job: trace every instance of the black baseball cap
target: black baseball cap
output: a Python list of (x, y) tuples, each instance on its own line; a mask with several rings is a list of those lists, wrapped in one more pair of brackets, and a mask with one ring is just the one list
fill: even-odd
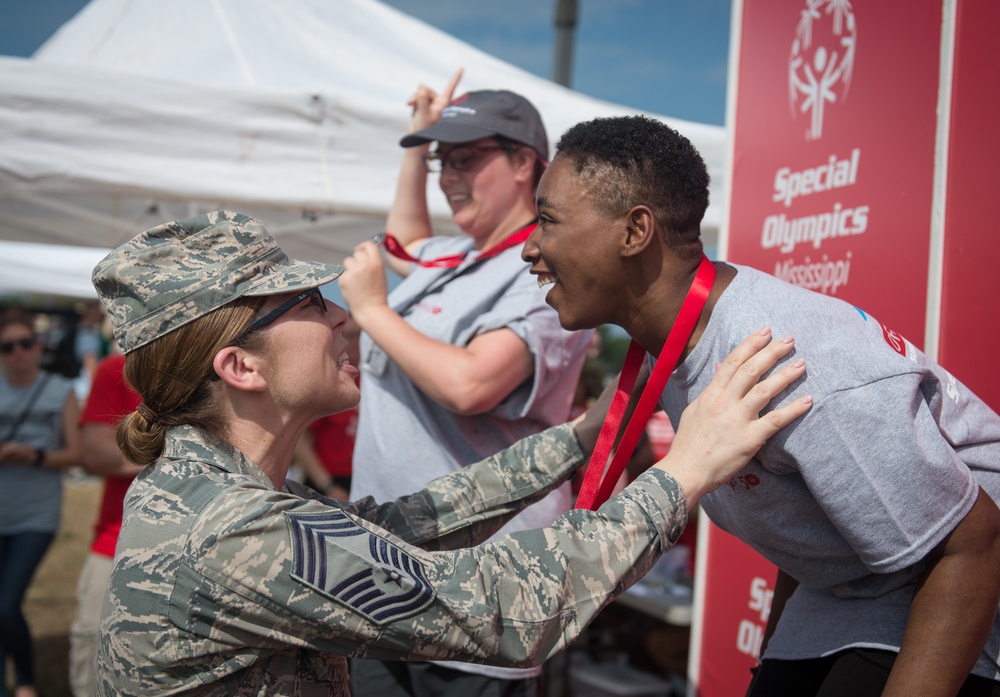
[(501, 136), (530, 147), (535, 150), (544, 162), (548, 162), (549, 143), (540, 115), (533, 105), (523, 97), (507, 90), (483, 90), (470, 92), (455, 99), (442, 112), (439, 121), (432, 126), (401, 138), (400, 145), (405, 148), (412, 147), (434, 141), (449, 143), (464, 143), (488, 137)]

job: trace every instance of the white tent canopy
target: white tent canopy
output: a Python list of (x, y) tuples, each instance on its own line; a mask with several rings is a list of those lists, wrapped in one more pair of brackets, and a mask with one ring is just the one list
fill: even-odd
[(73, 298), (97, 297), (90, 280), (89, 271), (108, 253), (108, 249), (93, 247), (81, 247), (5, 241), (0, 243), (0, 256), (3, 260), (3, 272), (0, 276), (0, 295), (11, 294), (34, 294), (63, 296)]
[[(154, 224), (223, 207), (260, 217), (292, 256), (338, 262), (360, 241), (379, 231), (392, 198), (401, 151), (398, 144), (410, 116), (405, 102), (419, 82), (442, 87), (458, 67), (466, 69), (459, 91), (502, 87), (523, 94), (541, 110), (552, 143), (572, 124), (593, 117), (637, 113), (632, 109), (592, 99), (522, 71), (373, 0), (93, 0), (30, 59), (0, 59), (0, 240), (110, 248)], [(712, 204), (705, 221), (706, 240), (712, 243), (720, 222), (725, 141), (724, 128), (660, 117), (690, 138), (703, 155), (713, 179)], [(442, 230), (452, 229), (444, 197), (430, 195), (431, 212)]]

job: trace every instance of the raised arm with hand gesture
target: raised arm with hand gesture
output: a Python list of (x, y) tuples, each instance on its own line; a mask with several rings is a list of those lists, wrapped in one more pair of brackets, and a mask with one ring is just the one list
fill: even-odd
[[(409, 253), (416, 255), (418, 248), (433, 232), (430, 219), (427, 200), (427, 172), (422, 158), (429, 148), (429, 144), (406, 148), (402, 158), (395, 196), (386, 221), (386, 230), (392, 233)], [(454, 92), (464, 72), (459, 69), (440, 93), (421, 83), (406, 103), (413, 110), (407, 132), (411, 134), (434, 125), (453, 98)], [(407, 262), (390, 257), (387, 261), (389, 267), (400, 276), (407, 276), (411, 269)]]
[(412, 109), (412, 117), (408, 132), (412, 133), (429, 127), (437, 123), (443, 110), (451, 103), (456, 88), (463, 74), (463, 69), (460, 68), (440, 93), (421, 83), (407, 102)]

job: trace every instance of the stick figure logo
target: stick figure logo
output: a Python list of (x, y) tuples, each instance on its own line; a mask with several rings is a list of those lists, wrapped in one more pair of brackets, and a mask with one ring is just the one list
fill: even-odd
[(805, 8), (801, 12), (789, 58), (789, 105), (794, 118), (799, 113), (808, 114), (810, 119), (806, 134), (806, 140), (817, 140), (822, 137), (824, 116), (826, 107), (846, 100), (853, 72), (857, 41), (856, 19), (849, 0), (805, 0)]

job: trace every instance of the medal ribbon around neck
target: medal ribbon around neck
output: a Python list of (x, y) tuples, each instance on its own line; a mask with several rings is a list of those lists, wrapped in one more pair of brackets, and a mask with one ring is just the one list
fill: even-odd
[(679, 360), (705, 305), (716, 276), (715, 266), (703, 255), (698, 271), (666, 340), (610, 465), (608, 460), (646, 352), (633, 340), (630, 344), (616, 390), (587, 468), (576, 503), (577, 508), (595, 510), (609, 498), (636, 446), (654, 408)]
[[(445, 256), (433, 259), (421, 260), (409, 254), (393, 235), (386, 231), (383, 243), (386, 250), (395, 257), (418, 265), (427, 268), (451, 268), (456, 267), (463, 263), (470, 252)], [(476, 259), (484, 261), (512, 247), (523, 244), (534, 230), (538, 222), (534, 220), (520, 228), (498, 243), (483, 251)]]

